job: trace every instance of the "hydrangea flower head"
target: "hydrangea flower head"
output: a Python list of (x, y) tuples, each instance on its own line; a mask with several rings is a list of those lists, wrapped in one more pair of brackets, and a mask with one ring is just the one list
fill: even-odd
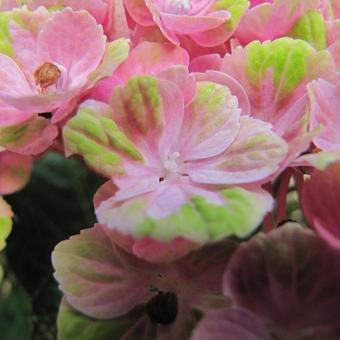
[[(340, 325), (338, 315), (338, 309), (340, 296), (338, 285), (340, 273), (339, 258), (338, 254), (311, 231), (294, 223), (287, 223), (267, 235), (259, 234), (249, 241), (241, 245), (233, 255), (226, 269), (224, 276), (224, 293), (234, 298), (235, 306), (231, 309), (208, 313), (206, 318), (195, 331), (193, 340), (204, 339), (203, 335), (209, 330), (212, 338), (217, 339), (240, 339), (247, 334), (253, 334), (250, 338), (255, 340), (272, 339), (273, 335), (278, 339), (336, 339), (339, 333)], [(223, 331), (229, 326), (234, 338), (223, 337)]]
[[(264, 181), (267, 177), (278, 169), (278, 163), (286, 156), (287, 144), (271, 130), (271, 125), (245, 115), (241, 116), (237, 98), (232, 96), (228, 88), (207, 79), (201, 81), (183, 67), (174, 67), (161, 73), (157, 77), (139, 76), (131, 78), (125, 86), (119, 86), (114, 89), (111, 106), (100, 102), (88, 101), (81, 106), (76, 116), (67, 123), (64, 129), (65, 146), (68, 154), (81, 154), (89, 165), (97, 171), (111, 178), (118, 189), (110, 198), (102, 201), (96, 210), (99, 222), (120, 233), (139, 239), (151, 237), (159, 241), (169, 242), (180, 236), (199, 244), (220, 239), (229, 235), (246, 236), (259, 223), (264, 213), (271, 208), (271, 199), (266, 193), (251, 183)], [(253, 213), (242, 214), (243, 209)]]
[(129, 14), (138, 25), (145, 26), (150, 26), (157, 25), (168, 40), (175, 44), (180, 44), (180, 40), (181, 36), (189, 36), (196, 44), (204, 46), (215, 46), (224, 42), (231, 36), (248, 5), (248, 1), (244, 0), (234, 1), (199, 0), (201, 1), (185, 0), (125, 0), (125, 5)]
[(98, 322), (99, 330), (102, 325), (100, 321), (107, 320), (114, 328), (107, 333), (113, 337), (127, 336), (139, 338), (139, 334), (145, 334), (146, 339), (189, 339), (191, 328), (197, 321), (192, 311), (196, 310), (196, 314), (219, 305), (226, 305), (227, 301), (221, 293), (221, 277), (226, 264), (235, 247), (233, 243), (228, 242), (217, 246), (205, 248), (169, 265), (158, 265), (149, 263), (125, 252), (115, 245), (105, 233), (99, 224), (94, 227), (86, 230), (57, 245), (53, 253), (53, 261), (56, 271), (55, 276), (65, 294), (65, 302), (62, 308), (59, 321), (61, 333), (73, 332), (67, 325), (74, 321), (75, 315), (70, 315), (70, 309), (74, 309), (92, 318), (92, 322)]
[(320, 0), (270, 0), (266, 1), (260, 0), (256, 0), (251, 2), (251, 5), (243, 17), (235, 33), (235, 36), (241, 43), (246, 44), (252, 41), (258, 40), (261, 41), (272, 40), (287, 35), (297, 21), (306, 13), (310, 11), (319, 9), (320, 5)]
[(97, 23), (102, 25), (105, 33), (109, 40), (124, 37), (128, 38), (129, 36), (125, 14), (122, 2), (118, 0), (112, 1), (114, 0), (24, 0), (26, 1), (14, 0), (11, 2), (7, 2), (6, 10), (22, 6), (23, 1), (28, 9), (33, 10), (37, 9), (39, 6), (43, 6), (51, 10), (59, 10), (65, 7), (68, 7), (76, 11), (85, 10), (89, 12), (95, 19)]

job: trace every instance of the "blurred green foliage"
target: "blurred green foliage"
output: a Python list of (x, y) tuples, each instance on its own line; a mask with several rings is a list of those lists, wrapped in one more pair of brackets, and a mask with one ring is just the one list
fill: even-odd
[(75, 159), (69, 160), (56, 153), (49, 153), (36, 162), (30, 183), (25, 189), (5, 198), (12, 207), (15, 214), (13, 231), (8, 239), (7, 248), (1, 262), (4, 264), (5, 276), (0, 288), (0, 324), (1, 340), (56, 340), (56, 320), (61, 294), (53, 277), (53, 268), (51, 262), (51, 253), (57, 243), (87, 227), (92, 226), (95, 220), (92, 202), (93, 194), (105, 180), (86, 168), (83, 163)]

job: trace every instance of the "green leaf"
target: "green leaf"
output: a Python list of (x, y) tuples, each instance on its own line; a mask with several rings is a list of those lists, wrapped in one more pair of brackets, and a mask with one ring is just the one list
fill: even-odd
[[(51, 254), (56, 244), (88, 226), (92, 226), (95, 221), (92, 199), (95, 192), (104, 180), (88, 170), (81, 161), (73, 160), (67, 160), (63, 155), (56, 153), (50, 153), (35, 161), (31, 180), (21, 192), (5, 197), (15, 212), (14, 227), (7, 242), (6, 252), (5, 271), (14, 272), (32, 300), (32, 305), (34, 316), (34, 335), (32, 339), (43, 340), (56, 340), (56, 318), (61, 297), (61, 293), (53, 276), (53, 270), (51, 262)], [(0, 338), (6, 340), (0, 331)], [(22, 340), (21, 336), (12, 340)], [(18, 248), (22, 254), (18, 257)]]
[(33, 329), (31, 305), (29, 297), (20, 285), (12, 279), (12, 280), (7, 279), (3, 283), (0, 290), (1, 291), (0, 300), (0, 319), (1, 339), (8, 340), (32, 340), (32, 333)]

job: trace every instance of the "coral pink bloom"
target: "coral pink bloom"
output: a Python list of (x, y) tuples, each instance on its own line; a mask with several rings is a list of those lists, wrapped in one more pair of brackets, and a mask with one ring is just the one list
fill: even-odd
[[(4, 107), (0, 118), (0, 145), (9, 148), (15, 148), (11, 134), (18, 138), (24, 135), (29, 139), (28, 130), (34, 135), (35, 142), (39, 147), (30, 149), (31, 153), (37, 154), (49, 145), (57, 133), (57, 128), (52, 124), (60, 121), (74, 110), (77, 103), (98, 80), (112, 74), (114, 70), (127, 54), (128, 50), (127, 42), (123, 40), (117, 40), (106, 46), (106, 38), (103, 34), (102, 29), (86, 11), (75, 12), (69, 9), (54, 13), (50, 13), (41, 6), (37, 11), (15, 10), (13, 15), (17, 18), (19, 23), (12, 21), (9, 27), (12, 51), (10, 55), (0, 54), (0, 105)], [(43, 136), (45, 143), (35, 140), (39, 130)], [(42, 118), (49, 118), (44, 123)]]
[(332, 246), (340, 250), (340, 215), (339, 210), (340, 188), (340, 162), (337, 162), (330, 165), (326, 170), (322, 171), (315, 170), (312, 175), (312, 176), (304, 185), (302, 195), (302, 202), (303, 210), (307, 220), (310, 224), (324, 240)]
[(101, 329), (100, 319), (108, 320), (110, 324), (117, 325), (109, 335), (113, 339), (124, 338), (128, 339), (139, 338), (139, 334), (144, 334), (144, 339), (189, 339), (191, 329), (197, 321), (194, 315), (194, 309), (201, 312), (219, 305), (224, 305), (227, 301), (221, 293), (221, 280), (224, 268), (236, 246), (229, 242), (205, 248), (169, 265), (155, 265), (139, 259), (132, 255), (125, 252), (115, 245), (105, 233), (99, 224), (94, 227), (87, 229), (56, 246), (52, 256), (56, 279), (65, 295), (66, 303), (62, 304), (59, 320), (59, 331), (72, 333), (71, 329), (75, 330), (78, 326), (75, 318), (67, 317), (67, 313), (72, 307), (89, 317), (85, 322), (98, 323), (97, 330)]
[[(121, 0), (28, 0), (24, 2), (30, 10), (36, 9), (40, 6), (44, 6), (47, 8), (56, 8), (69, 7), (76, 11), (82, 10), (86, 10), (96, 19), (97, 23), (102, 25), (105, 33), (109, 40), (125, 37), (128, 38), (129, 34), (123, 4)], [(21, 6), (22, 1), (17, 1)]]
[(225, 2), (213, 0), (146, 0), (125, 0), (125, 4), (128, 12), (134, 21), (141, 26), (150, 26), (157, 25), (168, 40), (175, 44), (180, 44), (180, 37), (184, 35), (189, 37), (198, 44), (204, 46), (215, 46), (224, 42), (231, 36), (248, 5), (248, 1), (242, 0)]
[(292, 339), (296, 340), (311, 339), (338, 339), (340, 323), (338, 315), (340, 299), (340, 292), (338, 288), (340, 277), (340, 259), (339, 254), (325, 244), (311, 231), (296, 224), (291, 223), (283, 226), (267, 235), (260, 234), (238, 248), (229, 262), (224, 277), (224, 294), (233, 297), (237, 306), (245, 308), (250, 312), (235, 309), (209, 313), (195, 332), (194, 340), (205, 340), (204, 336), (209, 328), (211, 338), (217, 340), (230, 338), (221, 336), (223, 331), (232, 322), (232, 330), (241, 337), (236, 336), (230, 339), (249, 339), (253, 340), (274, 339)]
[[(221, 239), (232, 234), (243, 237), (251, 232), (261, 220), (265, 212), (271, 209), (271, 199), (266, 193), (250, 185), (267, 177), (278, 169), (278, 165), (286, 155), (287, 144), (271, 130), (271, 125), (245, 115), (241, 116), (237, 98), (232, 96), (228, 87), (206, 80), (197, 79), (183, 67), (177, 66), (159, 73), (157, 77), (139, 76), (131, 78), (125, 86), (119, 86), (114, 89), (111, 107), (100, 102), (88, 101), (83, 103), (76, 116), (67, 123), (64, 129), (64, 139), (67, 154), (81, 154), (89, 165), (97, 171), (111, 178), (118, 189), (112, 197), (101, 202), (96, 211), (99, 222), (124, 235), (139, 239), (150, 237), (162, 242), (169, 242), (181, 237), (198, 244)], [(244, 215), (240, 212), (244, 209), (248, 212)], [(244, 184), (245, 188), (237, 187)]]
[(5, 151), (0, 151), (0, 195), (4, 195), (12, 193), (21, 189), (25, 186), (29, 179), (32, 166), (32, 157), (28, 156), (16, 154), (12, 152), (4, 150)]
[(246, 44), (252, 41), (257, 40), (263, 41), (270, 40), (285, 36), (301, 16), (308, 11), (318, 9), (320, 4), (320, 0), (276, 0), (268, 1), (251, 1), (251, 7), (244, 15), (234, 35), (241, 43)]
[[(65, 111), (71, 100), (74, 96), (79, 94), (88, 83), (88, 77), (99, 65), (105, 51), (105, 38), (101, 29), (87, 12), (74, 12), (68, 9), (51, 15), (40, 8), (39, 13), (41, 22), (34, 24), (39, 27), (31, 27), (27, 29), (13, 22), (10, 27), (10, 33), (15, 54), (14, 59), (0, 53), (1, 76), (0, 87), (0, 98), (11, 105), (22, 110), (34, 112), (52, 112), (58, 117), (54, 121), (63, 116), (61, 111)], [(37, 19), (38, 12), (32, 17)], [(35, 36), (33, 30), (38, 30)], [(89, 43), (92, 48), (88, 49)]]

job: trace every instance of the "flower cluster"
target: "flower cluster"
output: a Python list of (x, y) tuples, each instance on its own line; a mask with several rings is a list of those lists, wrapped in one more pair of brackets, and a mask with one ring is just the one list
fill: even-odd
[[(52, 256), (56, 279), (64, 295), (59, 311), (58, 328), (59, 340), (88, 339), (193, 340), (340, 339), (339, 307), (340, 303), (340, 213), (338, 209), (340, 194), (340, 4), (337, 0), (27, 0), (0, 1), (0, 194), (5, 195), (20, 189), (28, 182), (33, 161), (50, 151), (83, 158), (85, 165), (106, 179), (95, 195), (93, 201), (97, 224), (58, 244)], [(0, 251), (11, 228), (13, 211), (0, 196)], [(289, 208), (291, 194), (297, 196), (301, 207), (296, 218)]]

